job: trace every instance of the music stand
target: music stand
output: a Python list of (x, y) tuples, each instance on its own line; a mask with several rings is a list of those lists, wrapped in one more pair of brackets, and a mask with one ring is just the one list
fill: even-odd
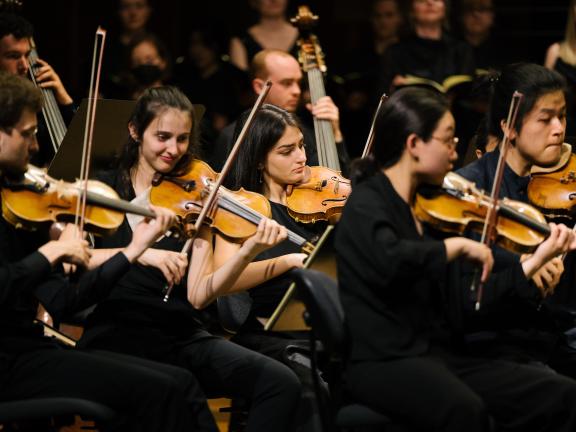
[[(99, 99), (97, 102), (91, 160), (90, 173), (103, 169), (108, 169), (113, 159), (128, 139), (128, 123), (136, 101), (104, 99)], [(81, 103), (70, 124), (67, 132), (48, 170), (49, 175), (54, 178), (72, 182), (79, 178), (86, 118), (88, 99), (84, 99)], [(205, 106), (194, 104), (195, 120), (198, 126), (205, 111)]]

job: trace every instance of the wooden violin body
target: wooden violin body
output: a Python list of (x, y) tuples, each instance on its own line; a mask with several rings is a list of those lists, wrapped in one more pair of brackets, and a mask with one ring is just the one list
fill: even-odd
[(561, 161), (558, 168), (548, 169), (538, 169), (533, 172), (528, 187), (528, 200), (547, 217), (552, 218), (566, 217), (573, 219), (576, 215), (576, 156), (570, 152), (566, 157), (566, 160)]
[[(69, 183), (52, 179), (42, 169), (30, 166), (22, 181), (16, 182), (5, 182), (1, 190), (3, 216), (10, 223), (19, 228), (34, 230), (44, 225), (48, 225), (54, 222), (74, 222), (76, 214), (78, 202), (83, 185), (79, 182)], [(88, 184), (85, 229), (90, 232), (101, 235), (109, 234), (118, 228), (123, 221), (125, 212), (132, 212), (151, 217), (155, 216), (151, 211), (134, 206), (120, 199), (114, 190), (102, 182), (89, 180)]]
[(316, 166), (314, 167), (308, 167), (309, 173), (307, 180), (288, 191), (287, 200), (288, 212), (296, 221), (307, 223), (312, 223), (321, 220), (325, 220), (332, 224), (337, 222), (341, 214), (342, 210), (351, 191), (351, 182), (347, 179), (341, 176), (339, 172), (325, 167)]
[[(480, 192), (474, 189), (474, 185), (461, 177), (453, 173), (449, 173), (443, 189), (438, 193), (428, 196), (417, 194), (414, 207), (414, 212), (417, 218), (443, 231), (462, 234), (469, 229), (482, 232), (486, 214), (491, 205), (489, 200)], [(548, 236), (549, 230), (544, 216), (535, 208), (527, 204), (517, 201), (502, 199), (497, 205), (498, 215), (495, 232), (495, 240), (498, 245), (516, 253), (530, 253)], [(445, 187), (448, 181), (450, 188)]]
[[(185, 234), (190, 235), (191, 226), (198, 216), (210, 191), (210, 186), (216, 179), (217, 175), (208, 164), (199, 160), (194, 160), (188, 173), (179, 177), (162, 177), (161, 181), (155, 180), (150, 195), (151, 204), (167, 208), (175, 212), (183, 227)], [(262, 216), (270, 217), (271, 209), (268, 200), (262, 195), (242, 189), (233, 192), (221, 186), (217, 203), (210, 209), (206, 217), (210, 226), (231, 240), (240, 242), (254, 234), (257, 228), (257, 223), (236, 214), (230, 207), (236, 204), (226, 197), (232, 196), (236, 202), (257, 212)]]

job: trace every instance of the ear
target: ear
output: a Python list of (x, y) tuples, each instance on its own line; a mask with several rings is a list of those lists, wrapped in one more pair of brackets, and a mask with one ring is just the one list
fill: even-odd
[(423, 142), (421, 138), (416, 135), (417, 134), (412, 133), (407, 137), (405, 145), (405, 150), (410, 154), (411, 158), (418, 162), (419, 159), (420, 147)]
[(265, 83), (265, 81), (259, 78), (254, 78), (252, 81), (252, 87), (254, 92), (258, 95), (261, 93)]
[(135, 126), (131, 123), (129, 123), (128, 127), (129, 131), (129, 134), (132, 139), (137, 142), (140, 142), (140, 138), (137, 133)]
[[(517, 138), (518, 134), (515, 128), (510, 131), (509, 136), (510, 141), (514, 141)], [(505, 120), (501, 120), (500, 125), (502, 130), (504, 134), (504, 136), (506, 135), (506, 131), (507, 129)]]

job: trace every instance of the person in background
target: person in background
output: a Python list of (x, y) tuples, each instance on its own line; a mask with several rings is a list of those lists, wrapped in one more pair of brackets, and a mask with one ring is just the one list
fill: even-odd
[(230, 60), (234, 65), (247, 72), (254, 56), (260, 51), (264, 49), (275, 49), (291, 53), (296, 55), (296, 41), (298, 37), (298, 30), (287, 21), (286, 16), (286, 11), (288, 4), (288, 0), (249, 0), (250, 5), (256, 10), (259, 16), (257, 24), (251, 27), (243, 34), (237, 37), (233, 37), (230, 42)]

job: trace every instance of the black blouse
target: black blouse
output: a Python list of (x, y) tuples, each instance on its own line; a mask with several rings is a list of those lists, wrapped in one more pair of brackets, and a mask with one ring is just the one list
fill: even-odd
[(349, 360), (353, 362), (380, 360), (422, 355), (428, 351), (433, 332), (442, 318), (436, 306), (442, 296), (438, 282), (443, 279), (447, 263), (445, 247), (442, 242), (421, 236), (418, 232), (410, 208), (395, 191), (387, 177), (379, 173), (355, 187), (347, 202), (338, 229), (335, 242), (341, 299), (346, 316), (346, 325), (350, 345)]

